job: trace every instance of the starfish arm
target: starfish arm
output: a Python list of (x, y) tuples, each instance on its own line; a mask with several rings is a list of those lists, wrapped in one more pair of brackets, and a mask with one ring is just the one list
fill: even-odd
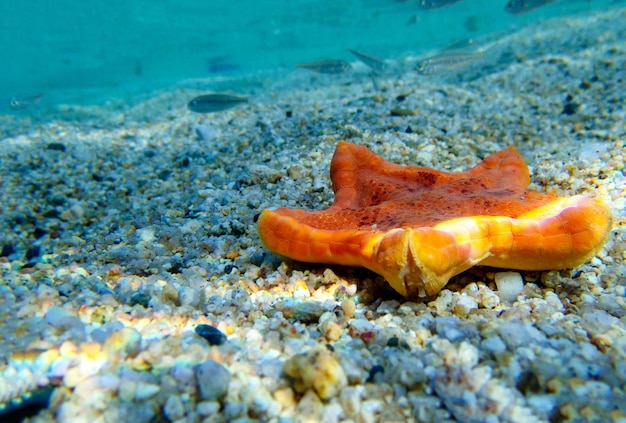
[(423, 192), (446, 187), (452, 191), (493, 190), (504, 189), (509, 192), (517, 192), (522, 193), (530, 181), (530, 176), (523, 158), (513, 146), (486, 157), (482, 162), (466, 172), (448, 172), (418, 167), (398, 165), (387, 161), (363, 146), (340, 141), (333, 156), (330, 168), (330, 175), (335, 196), (333, 204), (326, 212), (334, 212), (346, 209), (354, 209), (378, 204), (405, 194), (408, 185), (414, 188), (414, 192)]
[(611, 227), (611, 218), (608, 208), (600, 201), (582, 196), (575, 196), (566, 198), (557, 198), (553, 201), (516, 219), (497, 217), (485, 217), (485, 223), (489, 228), (488, 236), (492, 244), (489, 257), (480, 264), (498, 267), (504, 267), (523, 270), (542, 270), (571, 268), (580, 265), (597, 252), (604, 243)]
[(480, 216), (452, 219), (441, 223), (432, 228), (410, 228), (394, 229), (377, 237), (368, 247), (363, 249), (364, 266), (384, 276), (396, 291), (406, 296), (416, 293), (420, 296), (434, 295), (445, 286), (450, 278), (477, 264), (523, 270), (540, 270), (569, 268), (579, 265), (595, 254), (604, 242), (611, 224), (610, 214), (604, 204), (596, 200), (581, 196), (559, 198), (519, 218), (512, 218), (504, 216)]
[(280, 208), (275, 210), (266, 210), (260, 215), (258, 223), (259, 233), (262, 241), (267, 248), (276, 253), (299, 261), (315, 263), (337, 264), (349, 266), (365, 266), (362, 252), (363, 246), (368, 244), (372, 236), (380, 235), (380, 233), (358, 230), (334, 230), (318, 229), (302, 223), (297, 220), (308, 213), (303, 210)]

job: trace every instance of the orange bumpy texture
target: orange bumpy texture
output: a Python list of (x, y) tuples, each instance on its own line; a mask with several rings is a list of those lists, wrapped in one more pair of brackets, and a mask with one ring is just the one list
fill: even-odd
[(451, 173), (390, 163), (363, 146), (340, 141), (331, 163), (330, 175), (335, 195), (334, 205), (325, 210), (308, 212), (300, 209), (279, 208), (262, 212), (258, 224), (261, 240), (271, 251), (300, 261), (365, 267), (383, 276), (395, 290), (404, 295), (434, 295), (444, 287), (450, 278), (477, 264), (520, 270), (543, 270), (575, 267), (594, 255), (603, 244), (611, 226), (611, 219), (607, 206), (598, 200), (582, 196), (562, 198), (526, 190), (530, 180), (528, 169), (522, 157), (513, 146), (488, 157), (480, 164), (465, 172)]

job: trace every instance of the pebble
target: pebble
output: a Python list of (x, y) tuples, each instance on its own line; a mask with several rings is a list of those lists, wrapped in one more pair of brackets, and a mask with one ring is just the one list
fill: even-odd
[(308, 353), (299, 354), (286, 361), (283, 369), (286, 374), (294, 379), (294, 387), (297, 392), (303, 393), (312, 388), (321, 399), (328, 399), (337, 395), (343, 387), (347, 385), (347, 379), (343, 369), (335, 357), (327, 350), (322, 348), (309, 351)]
[(495, 282), (500, 296), (502, 300), (508, 303), (512, 303), (516, 301), (517, 297), (522, 291), (524, 287), (522, 276), (516, 272), (499, 272), (495, 274)]
[(341, 307), (345, 317), (349, 319), (353, 318), (355, 316), (356, 310), (356, 305), (353, 299), (349, 298), (346, 298), (341, 301)]
[(250, 263), (256, 266), (261, 266), (267, 254), (266, 252), (261, 250), (256, 250), (250, 257)]
[(320, 302), (316, 301), (307, 301), (305, 302), (300, 302), (293, 307), (285, 310), (285, 316), (299, 321), (303, 323), (317, 323), (322, 315), (326, 310), (324, 306)]
[(194, 126), (195, 132), (199, 141), (215, 141), (221, 134), (221, 130), (217, 127), (204, 124), (198, 124)]
[(196, 288), (180, 287), (178, 294), (179, 301), (181, 306), (187, 306), (192, 308), (196, 308), (200, 306), (204, 301), (204, 292), (201, 290)]
[(163, 415), (171, 421), (175, 421), (183, 418), (185, 414), (185, 408), (179, 396), (173, 395), (168, 397), (163, 407)]
[(205, 417), (216, 415), (219, 411), (221, 407), (220, 403), (215, 401), (200, 401), (196, 406), (196, 411), (200, 416)]
[(509, 321), (501, 324), (499, 330), (500, 338), (505, 342), (509, 349), (515, 349), (526, 345), (530, 345), (534, 342), (545, 342), (545, 335), (533, 326), (520, 321)]
[(334, 321), (330, 320), (326, 320), (318, 326), (320, 330), (328, 340), (332, 342), (337, 341), (341, 336), (344, 330)]
[(231, 374), (224, 366), (212, 360), (208, 360), (195, 366), (195, 373), (200, 396), (203, 401), (218, 401), (226, 394), (231, 380)]
[(136, 386), (134, 395), (134, 399), (141, 402), (145, 401), (154, 396), (159, 392), (160, 386), (155, 384), (139, 382)]
[(347, 416), (350, 417), (356, 415), (360, 410), (361, 398), (364, 392), (364, 387), (345, 387), (341, 392), (340, 397), (340, 401)]
[(198, 335), (207, 340), (210, 345), (221, 345), (225, 343), (228, 337), (218, 329), (210, 325), (202, 324), (196, 326), (195, 331)]
[(322, 421), (324, 406), (319, 397), (311, 390), (307, 390), (298, 403), (296, 410), (296, 416), (303, 416), (298, 421), (305, 423), (323, 422)]
[(44, 317), (45, 321), (55, 328), (65, 328), (69, 327), (73, 324), (75, 316), (73, 315), (67, 310), (63, 308), (55, 306), (51, 306), (53, 307), (49, 307)]
[(124, 357), (133, 357), (137, 355), (140, 349), (142, 337), (140, 333), (133, 327), (125, 327), (112, 333), (104, 345), (104, 348), (112, 352), (117, 353)]

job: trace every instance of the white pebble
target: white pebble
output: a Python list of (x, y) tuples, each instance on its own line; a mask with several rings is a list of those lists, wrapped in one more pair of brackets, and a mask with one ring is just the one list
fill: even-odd
[(362, 392), (362, 387), (348, 387), (343, 389), (340, 395), (340, 401), (347, 415), (348, 416), (352, 416), (360, 411), (361, 396)]
[(501, 298), (505, 301), (511, 303), (515, 301), (523, 289), (524, 286), (522, 278), (520, 274), (516, 272), (499, 272), (495, 274), (495, 281)]
[(155, 384), (147, 383), (139, 383), (135, 392), (135, 399), (138, 401), (144, 401), (155, 395), (155, 394), (159, 392), (160, 386)]

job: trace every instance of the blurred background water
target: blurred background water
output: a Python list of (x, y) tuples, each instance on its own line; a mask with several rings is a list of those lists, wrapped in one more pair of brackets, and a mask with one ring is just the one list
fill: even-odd
[(385, 58), (422, 54), (460, 39), (516, 28), (555, 16), (586, 13), (624, 3), (614, 0), (561, 0), (527, 14), (514, 16), (503, 12), (507, 0), (465, 0), (449, 7), (435, 10), (420, 10), (416, 1), (380, 0), (149, 0), (71, 1), (0, 0), (0, 60), (3, 76), (0, 80), (0, 99), (46, 93), (46, 102), (94, 103), (105, 99), (166, 87), (188, 78), (234, 77), (271, 70), (292, 70), (296, 63), (324, 58), (355, 60), (346, 49), (350, 47)]

